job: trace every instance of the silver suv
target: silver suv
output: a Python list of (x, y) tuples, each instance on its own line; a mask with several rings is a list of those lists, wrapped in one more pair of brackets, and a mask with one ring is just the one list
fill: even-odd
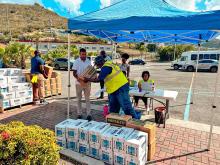
[[(218, 70), (219, 61), (215, 60), (205, 59), (203, 60), (199, 60), (198, 66), (198, 70), (202, 70), (209, 71), (213, 73), (217, 72)], [(194, 71), (196, 68), (196, 61), (193, 62), (188, 64), (183, 65), (182, 69), (185, 70), (189, 71), (190, 72)]]

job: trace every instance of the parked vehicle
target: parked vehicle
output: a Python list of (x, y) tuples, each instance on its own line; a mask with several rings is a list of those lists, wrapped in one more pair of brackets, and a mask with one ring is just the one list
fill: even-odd
[[(215, 60), (199, 60), (198, 65), (198, 70), (210, 71), (210, 72), (214, 73), (218, 71), (218, 69), (219, 61)], [(195, 71), (197, 62), (195, 61), (192, 62), (184, 65), (183, 65), (182, 69), (185, 70), (189, 71), (190, 72)]]
[(181, 58), (174, 61), (172, 61), (171, 66), (172, 67), (176, 70), (180, 68), (184, 65), (186, 65), (192, 63), (192, 62), (197, 60), (198, 53), (199, 55), (199, 60), (210, 60), (208, 59), (213, 60), (219, 60), (220, 52), (220, 50), (215, 50), (217, 51), (203, 51), (197, 52), (199, 51), (194, 51), (186, 52), (182, 53)]
[(139, 59), (136, 59), (129, 61), (128, 64), (133, 65), (145, 65), (146, 64), (143, 60)]
[[(56, 59), (55, 59), (54, 63), (54, 67), (56, 70), (60, 70), (61, 68), (66, 69), (68, 69), (68, 59), (66, 58), (58, 58)], [(73, 62), (75, 61), (71, 60), (70, 61), (70, 67), (72, 70)]]

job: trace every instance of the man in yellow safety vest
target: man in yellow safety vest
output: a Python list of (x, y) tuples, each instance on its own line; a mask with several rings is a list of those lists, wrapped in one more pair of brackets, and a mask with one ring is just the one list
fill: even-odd
[(92, 79), (85, 79), (85, 81), (95, 82), (99, 82), (104, 80), (104, 85), (105, 83), (106, 90), (109, 95), (109, 109), (111, 113), (119, 113), (120, 109), (121, 107), (122, 109), (126, 115), (130, 115), (134, 118), (138, 119), (140, 117), (135, 111), (132, 106), (132, 104), (130, 100), (129, 91), (129, 86), (127, 78), (125, 76), (118, 66), (111, 61), (106, 61), (105, 63), (105, 59), (101, 56), (99, 56), (95, 58), (95, 64), (98, 68), (102, 68), (98, 78)]

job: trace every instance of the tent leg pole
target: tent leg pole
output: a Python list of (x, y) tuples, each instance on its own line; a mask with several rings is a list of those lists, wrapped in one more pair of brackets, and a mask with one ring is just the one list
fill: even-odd
[(193, 81), (194, 84), (192, 96), (191, 104), (195, 103), (194, 102), (194, 98), (195, 88), (197, 76), (198, 70), (199, 56), (201, 50), (201, 46), (199, 42), (198, 46), (198, 50), (196, 62), (196, 71), (194, 77), (194, 83)]
[(71, 118), (70, 117), (70, 90), (71, 86), (70, 81), (70, 32), (68, 32), (68, 98), (67, 113), (67, 119)]
[(176, 44), (175, 42), (174, 49), (174, 61), (176, 58)]
[(212, 106), (211, 119), (210, 128), (209, 137), (207, 149), (210, 150), (211, 146), (212, 135), (215, 116), (216, 105), (217, 93), (218, 87), (218, 83), (220, 75), (220, 68), (219, 70), (220, 66), (220, 63), (219, 63), (217, 76), (216, 77), (215, 88), (214, 95)]

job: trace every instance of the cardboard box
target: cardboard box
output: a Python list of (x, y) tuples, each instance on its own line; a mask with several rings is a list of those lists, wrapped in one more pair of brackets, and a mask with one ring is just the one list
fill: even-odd
[(3, 86), (7, 85), (8, 83), (7, 77), (3, 76), (0, 76), (0, 85)]
[(114, 159), (113, 157), (114, 161), (114, 165), (125, 165), (126, 161), (126, 155), (119, 153), (118, 153), (114, 151)]
[(68, 139), (67, 140), (67, 149), (69, 149), (76, 152), (79, 152), (79, 144), (78, 140)]
[(66, 137), (67, 139), (78, 140), (79, 138), (79, 128), (86, 123), (88, 123), (88, 121), (86, 120), (79, 119), (77, 120), (73, 123), (67, 126), (66, 129)]
[(131, 128), (121, 127), (118, 132), (114, 135), (113, 136), (113, 148), (114, 152), (122, 153), (125, 154), (126, 152), (126, 147), (125, 149), (126, 145), (125, 147), (126, 144), (126, 140), (134, 131), (135, 130)]
[(113, 149), (113, 136), (118, 132), (120, 128), (113, 126), (110, 127), (102, 134), (101, 139), (101, 149), (107, 151), (112, 151)]
[(112, 165), (113, 163), (113, 152), (112, 151), (108, 151), (101, 149), (100, 152), (100, 160), (101, 160), (106, 163)]
[(84, 124), (80, 127), (79, 128), (79, 142), (87, 144), (88, 142), (89, 144), (89, 130), (92, 128), (97, 126), (98, 124), (99, 126), (99, 122), (94, 121), (90, 121), (90, 122)]
[(156, 124), (152, 122), (146, 121), (144, 121), (132, 119), (128, 121), (127, 126), (127, 127), (136, 129), (137, 130), (148, 133), (148, 144), (152, 143), (155, 140), (156, 136)]
[(99, 147), (101, 147), (101, 136), (103, 132), (107, 130), (110, 126), (110, 124), (109, 123), (99, 122), (99, 126), (98, 124), (97, 126), (90, 129), (89, 132), (89, 144), (91, 145), (95, 145)]
[(58, 94), (61, 94), (62, 93), (62, 89), (60, 88), (58, 88), (57, 91)]
[(68, 120), (65, 120), (60, 123), (56, 125), (55, 126), (55, 134), (58, 139), (66, 139), (66, 127), (68, 127), (75, 123), (76, 120), (70, 119), (66, 119)]
[(146, 154), (143, 154), (141, 158), (137, 159), (139, 158), (128, 156), (126, 156), (126, 165), (145, 165), (147, 161)]
[(9, 93), (1, 93), (0, 95), (0, 99), (6, 100), (11, 99), (15, 99), (16, 97), (15, 92), (11, 92)]
[(27, 93), (27, 97), (33, 97), (33, 89), (32, 88), (26, 91)]
[(9, 68), (8, 71), (8, 76), (22, 76), (22, 69), (14, 68)]
[(44, 84), (45, 90), (51, 90), (51, 88), (50, 79), (46, 79), (45, 81), (44, 79)]
[(50, 78), (50, 80), (51, 86), (52, 84), (56, 85), (56, 78)]
[(138, 160), (143, 157), (144, 154), (146, 158), (146, 156), (148, 151), (148, 135), (147, 133), (135, 130), (126, 140), (126, 154), (129, 158), (129, 156), (132, 157), (136, 158)]
[(120, 115), (116, 113), (112, 113), (106, 116), (106, 122), (109, 123), (114, 126), (126, 126), (127, 123), (131, 118), (132, 120), (132, 116), (126, 115)]
[(20, 80), (20, 77), (18, 76), (7, 76), (8, 85), (9, 84), (18, 83), (22, 82)]
[(45, 97), (49, 97), (53, 95), (52, 94), (51, 91), (45, 91)]
[(16, 98), (27, 97), (28, 96), (28, 92), (24, 90), (22, 91), (17, 91), (15, 92), (15, 96)]
[(57, 91), (58, 90), (52, 90), (51, 93), (53, 96), (58, 94)]
[(22, 105), (22, 99), (20, 98), (16, 98), (14, 99), (10, 99), (10, 101), (11, 107), (18, 106)]
[(8, 87), (8, 91), (10, 92), (14, 92), (18, 91), (22, 89), (21, 86), (21, 84), (19, 83), (13, 83), (15, 84), (10, 84)]
[(80, 143), (79, 141), (79, 153), (84, 154), (89, 156), (89, 144)]
[(6, 84), (4, 85), (0, 85), (0, 93), (8, 93), (8, 85)]
[(62, 76), (61, 75), (61, 73), (56, 71), (53, 71), (52, 74), (53, 75), (50, 77), (54, 78)]
[(66, 148), (66, 139), (57, 139), (57, 143), (60, 147), (65, 148)]
[(149, 161), (153, 159), (156, 152), (156, 138), (152, 143), (148, 145), (148, 155), (147, 160)]
[(9, 74), (9, 70), (6, 68), (0, 68), (0, 76), (8, 76)]
[(31, 83), (31, 73), (24, 73), (25, 77), (27, 82)]
[(56, 90), (57, 89), (56, 84), (51, 84), (51, 90)]
[(99, 159), (100, 157), (100, 147), (99, 147), (95, 145), (90, 145), (89, 150), (89, 156), (93, 157), (94, 158)]
[(60, 75), (59, 77), (56, 77), (56, 84), (62, 84), (62, 80)]
[(3, 109), (10, 108), (11, 107), (10, 100), (2, 100), (1, 98), (0, 103), (0, 108)]
[(32, 84), (28, 82), (23, 82), (25, 83), (19, 83), (20, 87), (20, 90), (32, 90)]
[(34, 102), (33, 101), (33, 97), (31, 96), (27, 96), (29, 97), (23, 97), (22, 100), (22, 104), (26, 104)]
[(44, 87), (40, 87), (39, 89), (39, 93), (40, 93), (42, 97), (46, 97), (46, 95)]
[(52, 75), (53, 69), (53, 67), (47, 66), (45, 64), (44, 68), (45, 72), (48, 77), (48, 79), (50, 79)]

